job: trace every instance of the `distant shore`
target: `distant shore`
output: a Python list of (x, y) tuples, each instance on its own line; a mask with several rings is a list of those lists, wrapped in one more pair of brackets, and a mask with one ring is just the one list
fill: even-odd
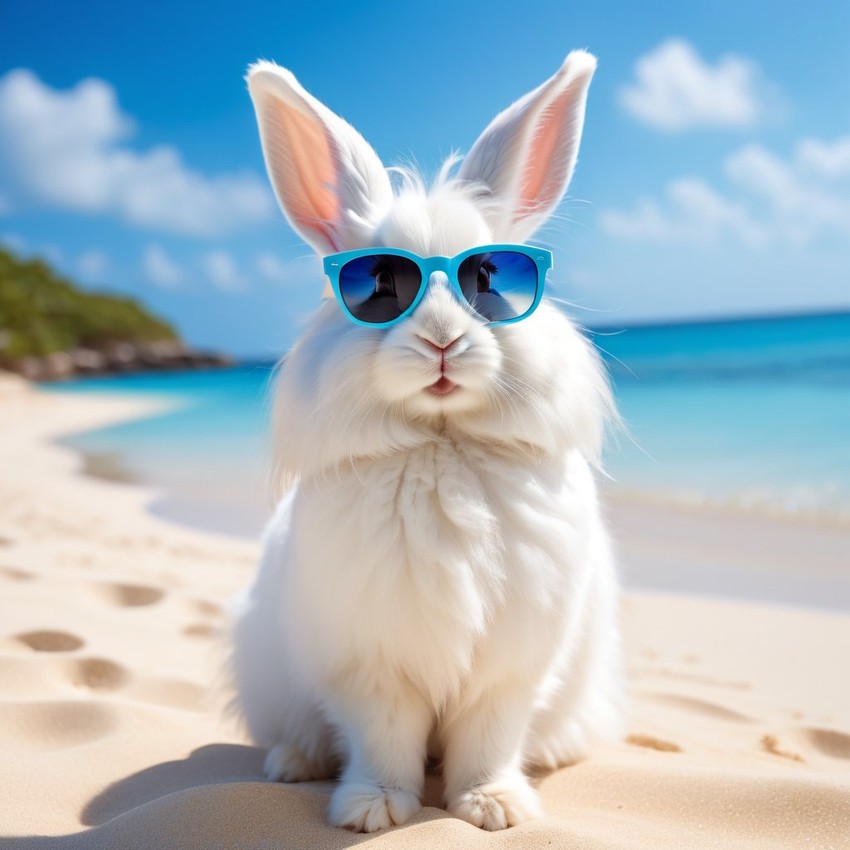
[(149, 343), (117, 343), (103, 349), (77, 348), (66, 351), (59, 351), (43, 356), (26, 356), (8, 363), (6, 368), (24, 378), (34, 381), (51, 381), (72, 380), (85, 377), (99, 377), (151, 371), (168, 371), (205, 368), (222, 368), (234, 365), (235, 359), (229, 355), (218, 352), (196, 350), (179, 340), (163, 340)]

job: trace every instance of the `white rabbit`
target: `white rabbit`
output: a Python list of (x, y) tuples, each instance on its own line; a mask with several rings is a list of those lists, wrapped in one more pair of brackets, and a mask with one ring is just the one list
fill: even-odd
[[(388, 329), (353, 324), (333, 298), (325, 300), (283, 362), (277, 381), (274, 422), (275, 460), (288, 489), (265, 533), (262, 561), (254, 585), (241, 601), (232, 635), (236, 704), (256, 744), (269, 748), (265, 770), (270, 779), (292, 782), (341, 775), (328, 808), (331, 823), (365, 832), (403, 823), (420, 809), (427, 756), (440, 757), (448, 811), (490, 831), (541, 815), (540, 799), (523, 772), (526, 766), (553, 768), (581, 758), (593, 742), (619, 735), (622, 691), (617, 580), (592, 473), (611, 406), (608, 384), (594, 349), (559, 310), (544, 301), (533, 315), (512, 325), (488, 326), (457, 298), (443, 273), (435, 272), (415, 312)], [(303, 89), (289, 71), (264, 61), (251, 67), (248, 77), (267, 166), (279, 201), (291, 224), (321, 254), (378, 246), (404, 249), (423, 257), (452, 256), (476, 246), (525, 240), (548, 217), (565, 192), (576, 161), (594, 56), (576, 50), (552, 78), (501, 113), (482, 134), (454, 177), (445, 169), (431, 190), (409, 175), (395, 192), (379, 157), (356, 131)], [(444, 378), (454, 390), (441, 395), (433, 389)]]

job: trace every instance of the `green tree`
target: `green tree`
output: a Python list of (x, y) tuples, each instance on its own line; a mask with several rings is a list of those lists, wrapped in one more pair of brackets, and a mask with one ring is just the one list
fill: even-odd
[(136, 343), (176, 339), (178, 334), (169, 323), (150, 313), (132, 298), (83, 291), (71, 282), (59, 276), (42, 260), (21, 260), (7, 250), (0, 249), (0, 365), (28, 355), (40, 356), (79, 347), (102, 350), (117, 342)]

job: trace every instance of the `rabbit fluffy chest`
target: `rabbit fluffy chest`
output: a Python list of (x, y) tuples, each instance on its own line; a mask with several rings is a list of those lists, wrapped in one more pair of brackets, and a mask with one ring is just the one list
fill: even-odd
[(591, 475), (577, 452), (555, 462), (518, 464), (478, 445), (444, 439), (382, 459), (369, 461), (346, 473), (303, 481), (291, 505), (290, 596), (299, 600), (299, 632), (317, 654), (313, 668), (333, 677), (343, 670), (372, 661), (402, 672), (439, 705), (460, 688), (474, 666), (478, 673), (503, 664), (506, 655), (519, 655), (529, 667), (548, 662), (576, 594), (571, 591), (583, 580), (576, 566), (585, 560), (588, 508), (595, 500)]

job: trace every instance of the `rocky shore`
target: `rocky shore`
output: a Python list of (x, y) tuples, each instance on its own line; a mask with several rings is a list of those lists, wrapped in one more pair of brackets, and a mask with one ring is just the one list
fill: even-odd
[(109, 375), (145, 371), (183, 370), (201, 368), (220, 368), (233, 365), (233, 358), (223, 353), (197, 350), (188, 346), (180, 340), (161, 340), (141, 343), (122, 342), (111, 345), (102, 350), (80, 347), (43, 356), (26, 356), (5, 364), (4, 368), (32, 381), (47, 381), (71, 379), (76, 377)]

